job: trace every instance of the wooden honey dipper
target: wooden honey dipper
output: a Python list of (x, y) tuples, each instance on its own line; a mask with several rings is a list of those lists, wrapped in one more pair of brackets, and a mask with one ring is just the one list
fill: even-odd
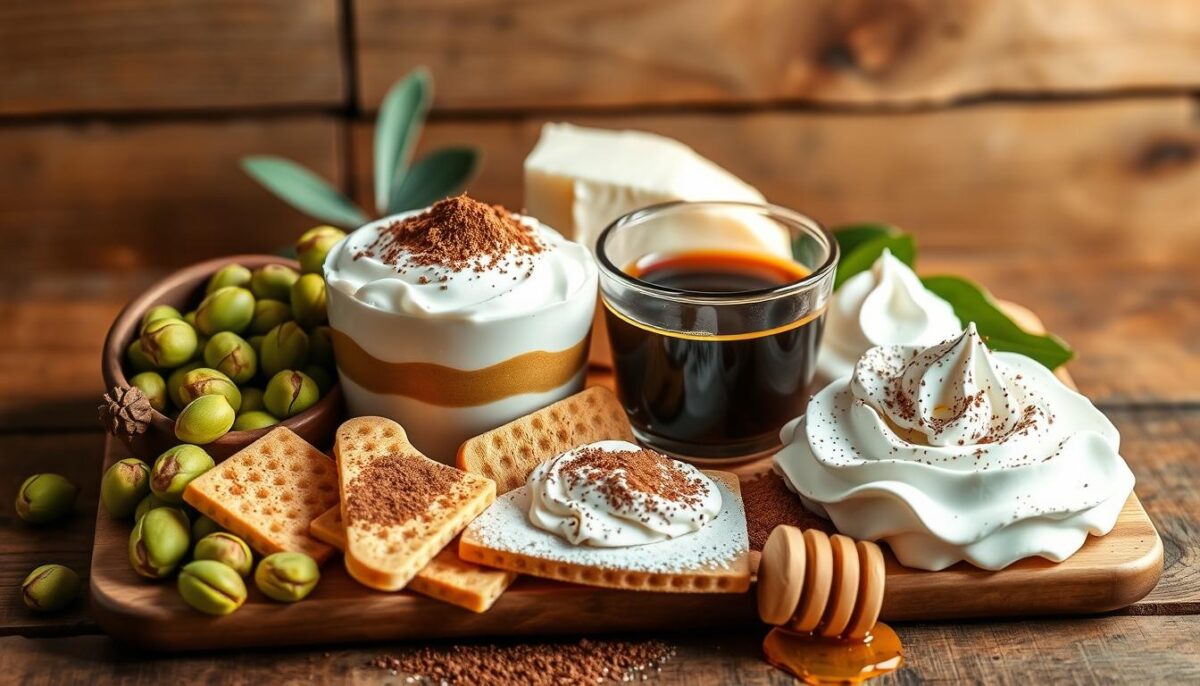
[(875, 626), (881, 609), (885, 587), (884, 557), (878, 545), (868, 541), (857, 541), (841, 534), (830, 536), (817, 529), (801, 530), (793, 526), (781, 525), (773, 530), (764, 546), (758, 571), (757, 594), (758, 611), (762, 621), (799, 633), (852, 640), (864, 640)]

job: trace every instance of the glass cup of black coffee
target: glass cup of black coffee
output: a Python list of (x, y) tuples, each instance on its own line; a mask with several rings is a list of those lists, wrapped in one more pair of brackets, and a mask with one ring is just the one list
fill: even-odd
[(639, 440), (660, 451), (696, 462), (730, 463), (766, 455), (780, 447), (779, 428), (804, 411), (823, 328), (825, 308), (832, 291), (838, 256), (836, 240), (814, 220), (783, 207), (735, 202), (675, 202), (649, 207), (623, 216), (604, 230), (596, 245), (602, 300), (619, 396)]

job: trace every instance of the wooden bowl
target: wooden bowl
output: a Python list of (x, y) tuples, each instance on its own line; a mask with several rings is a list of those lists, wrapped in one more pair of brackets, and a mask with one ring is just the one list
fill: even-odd
[[(234, 263), (253, 269), (269, 264), (283, 264), (299, 271), (299, 264), (293, 260), (269, 255), (236, 255), (198, 263), (175, 272), (152, 286), (126, 306), (117, 317), (109, 331), (103, 349), (102, 370), (106, 391), (114, 387), (129, 385), (123, 366), (125, 351), (137, 336), (142, 317), (149, 308), (162, 304), (174, 306), (182, 312), (192, 309), (200, 300), (208, 278), (222, 267)], [(287, 427), (309, 442), (319, 447), (328, 447), (343, 415), (343, 396), (340, 383), (336, 384), (311, 408), (276, 425)], [(155, 410), (151, 423), (145, 432), (125, 441), (134, 455), (148, 461), (180, 442), (174, 435), (174, 420)], [(224, 459), (261, 437), (275, 427), (250, 431), (232, 431), (217, 440), (202, 447), (217, 461)]]

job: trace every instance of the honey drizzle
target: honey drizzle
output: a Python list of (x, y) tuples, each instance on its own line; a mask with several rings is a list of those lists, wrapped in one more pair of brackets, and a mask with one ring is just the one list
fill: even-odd
[(890, 673), (899, 668), (903, 661), (903, 649), (898, 635), (886, 624), (878, 621), (865, 639), (857, 640), (821, 637), (815, 634), (803, 634), (780, 628), (773, 628), (763, 641), (763, 652), (768, 663), (807, 684), (819, 685), (834, 684), (859, 684), (869, 679)]

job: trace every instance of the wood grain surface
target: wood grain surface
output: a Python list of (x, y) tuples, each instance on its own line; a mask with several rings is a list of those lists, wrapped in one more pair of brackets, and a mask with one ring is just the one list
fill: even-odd
[(751, 3), (710, 0), (599, 4), (590, 0), (562, 0), (551, 3), (496, 3), (485, 0), (357, 0), (354, 12), (362, 105), (374, 109), (396, 76), (420, 64), (429, 65), (439, 83), (439, 106), (452, 109), (505, 109), (603, 107), (690, 104), (755, 104), (802, 101), (826, 104), (919, 105), (994, 94), (1051, 94), (1195, 87), (1200, 81), (1200, 16), (1188, 0), (1157, 0), (1149, 12), (1143, 0), (899, 0), (883, 3), (872, 0), (757, 0)]
[[(904, 624), (895, 627), (904, 644), (905, 662), (900, 670), (871, 684), (1044, 684), (1194, 683), (1200, 679), (1200, 660), (1191, 646), (1200, 627), (1200, 616), (1137, 617), (1113, 616), (1095, 618), (1006, 621), (948, 624)], [(369, 664), (380, 655), (400, 655), (415, 648), (414, 644), (393, 642), (305, 650), (273, 649), (231, 651), (219, 655), (154, 655), (98, 635), (32, 640), (14, 636), (0, 639), (0, 671), (16, 683), (51, 684), (83, 682), (140, 684), (230, 680), (239, 682), (300, 683), (404, 683), (405, 675), (394, 676)], [(676, 655), (645, 683), (698, 685), (791, 686), (797, 682), (760, 660), (763, 629), (656, 635), (676, 649)], [(448, 649), (459, 641), (426, 643)]]
[(216, 109), (237, 107), (328, 106), (341, 102), (346, 91), (339, 56), (340, 29), (337, 0), (261, 0), (251, 3), (225, 0), (58, 0), (51, 3), (2, 0), (0, 8), (0, 116), (79, 112)]
[[(772, 200), (810, 212), (829, 223), (884, 218), (918, 233), (923, 272), (961, 272), (1033, 308), (1080, 351), (1071, 373), (1120, 429), (1140, 497), (1163, 538), (1166, 568), (1157, 589), (1117, 617), (898, 625), (909, 660), (887, 683), (1187, 683), (1200, 681), (1200, 652), (1193, 649), (1200, 607), (1200, 286), (1193, 263), (1200, 250), (1199, 16), (1189, 0), (1009, 0), (817, 0), (501, 3), (478, 0), (271, 0), (255, 3), (146, 0), (0, 1), (0, 323), (0, 633), (61, 638), (0, 637), (0, 674), (14, 683), (283, 682), (402, 682), (367, 665), (376, 655), (408, 649), (394, 642), (344, 648), (259, 650), (161, 659), (99, 635), (82, 602), (55, 616), (28, 613), (15, 590), (27, 571), (45, 561), (65, 562), (87, 576), (103, 439), (95, 424), (101, 338), (120, 306), (173, 267), (234, 250), (274, 250), (311, 223), (247, 181), (234, 164), (239, 155), (261, 151), (297, 158), (353, 193), (368, 187), (370, 115), (390, 82), (423, 61), (437, 77), (437, 103), (423, 146), (468, 143), (483, 147), (486, 167), (471, 189), (486, 199), (521, 205), (520, 164), (545, 119), (646, 128), (680, 138), (763, 189)], [(656, 682), (696, 684), (792, 684), (760, 660), (760, 633), (729, 630), (707, 634), (654, 634), (679, 648)], [(11, 492), (36, 470), (62, 472), (83, 487), (76, 516), (53, 527), (30, 529), (14, 517)]]

